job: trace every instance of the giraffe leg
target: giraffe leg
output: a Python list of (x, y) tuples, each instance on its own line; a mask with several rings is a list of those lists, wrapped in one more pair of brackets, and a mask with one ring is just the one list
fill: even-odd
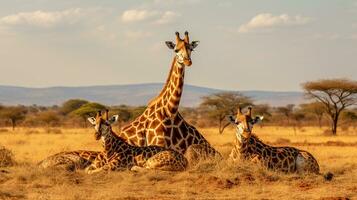
[(134, 166), (129, 170), (131, 171), (138, 172), (142, 172), (148, 170), (148, 168), (142, 167), (136, 165)]
[(229, 160), (234, 161), (232, 162), (236, 162), (240, 159), (239, 152), (235, 149), (237, 148), (233, 148), (230, 154), (229, 155)]
[(92, 164), (85, 168), (85, 172), (88, 174), (91, 174), (99, 172), (105, 169), (105, 167), (108, 163), (106, 156), (103, 152), (101, 152), (92, 163)]
[(77, 169), (84, 169), (90, 165), (92, 164), (99, 152), (92, 151), (88, 151), (80, 150), (81, 151), (62, 152), (52, 155), (46, 158), (40, 162), (39, 161), (38, 166), (45, 169), (54, 167), (59, 168), (63, 168), (67, 170), (73, 171)]
[(86, 167), (86, 172), (89, 174), (97, 173), (103, 171), (117, 171), (127, 169), (129, 166), (126, 165), (126, 163), (123, 163), (120, 158), (120, 157), (117, 156), (110, 158), (109, 162), (103, 153), (101, 155), (97, 157), (97, 159), (93, 162), (94, 163), (87, 168)]
[(185, 157), (182, 154), (172, 150), (167, 150), (158, 153), (151, 157), (144, 163), (143, 167), (147, 169), (151, 169), (167, 171), (183, 171), (186, 169), (187, 165), (187, 161)]
[(104, 170), (103, 169), (101, 166), (101, 168), (97, 168), (91, 165), (92, 166), (87, 167), (85, 170), (86, 173), (88, 174), (92, 174), (97, 173)]

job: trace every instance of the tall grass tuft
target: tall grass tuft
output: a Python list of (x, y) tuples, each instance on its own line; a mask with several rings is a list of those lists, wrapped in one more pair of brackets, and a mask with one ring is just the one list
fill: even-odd
[(13, 166), (15, 164), (14, 157), (13, 153), (10, 150), (0, 146), (0, 167), (6, 167)]

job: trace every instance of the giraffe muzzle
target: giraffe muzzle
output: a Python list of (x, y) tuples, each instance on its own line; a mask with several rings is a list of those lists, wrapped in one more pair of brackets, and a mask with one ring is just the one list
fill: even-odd
[(101, 134), (100, 133), (96, 131), (94, 135), (95, 136), (95, 140), (99, 140), (101, 138)]
[(184, 59), (184, 65), (187, 66), (191, 66), (192, 64), (192, 63), (191, 59)]

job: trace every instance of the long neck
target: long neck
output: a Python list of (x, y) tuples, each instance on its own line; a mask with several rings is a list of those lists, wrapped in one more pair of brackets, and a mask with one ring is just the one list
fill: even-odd
[(166, 110), (165, 111), (166, 115), (170, 117), (171, 116), (177, 113), (183, 90), (184, 80), (184, 71), (185, 73), (184, 65), (177, 62), (176, 58), (175, 56), (172, 62), (172, 63), (170, 72), (166, 82), (163, 88), (158, 97), (151, 102), (150, 102), (149, 106), (154, 106), (161, 107)]
[(120, 150), (125, 149), (129, 144), (126, 143), (122, 138), (118, 137), (116, 133), (114, 133), (110, 128), (107, 133), (102, 135), (101, 139), (102, 141), (102, 145), (108, 157), (112, 155)]
[(246, 138), (241, 141), (243, 142), (236, 141), (236, 147), (239, 151), (245, 157), (249, 157), (255, 155), (264, 156), (263, 153), (264, 150), (271, 149), (269, 148), (270, 146), (266, 144), (265, 144), (254, 135), (252, 135), (248, 138)]

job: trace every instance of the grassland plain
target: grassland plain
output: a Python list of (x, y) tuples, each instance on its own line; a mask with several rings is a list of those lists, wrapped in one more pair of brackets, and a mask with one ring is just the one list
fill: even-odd
[[(353, 199), (357, 198), (357, 130), (350, 128), (346, 130), (339, 130), (338, 136), (327, 136), (323, 134), (325, 128), (307, 127), (300, 128), (295, 131), (289, 127), (257, 127), (253, 130), (262, 140), (274, 145), (286, 145), (293, 146), (309, 151), (317, 158), (322, 172), (331, 171), (335, 176), (333, 180), (329, 182), (323, 180), (322, 176), (313, 175), (301, 176), (295, 174), (289, 175), (268, 171), (249, 163), (243, 162), (233, 164), (227, 161), (217, 162), (202, 162), (194, 169), (178, 173), (156, 171), (138, 172), (111, 172), (88, 175), (81, 171), (73, 172), (53, 169), (43, 170), (37, 168), (36, 163), (47, 156), (61, 151), (82, 149), (93, 150), (100, 150), (101, 146), (94, 138), (93, 129), (62, 129), (20, 128), (14, 131), (7, 129), (0, 129), (0, 144), (13, 152), (16, 163), (12, 166), (0, 167), (0, 199), (139, 199), (331, 199), (346, 198)], [(227, 158), (233, 146), (234, 130), (230, 127), (221, 136), (216, 129), (202, 128), (200, 130), (211, 144)]]

